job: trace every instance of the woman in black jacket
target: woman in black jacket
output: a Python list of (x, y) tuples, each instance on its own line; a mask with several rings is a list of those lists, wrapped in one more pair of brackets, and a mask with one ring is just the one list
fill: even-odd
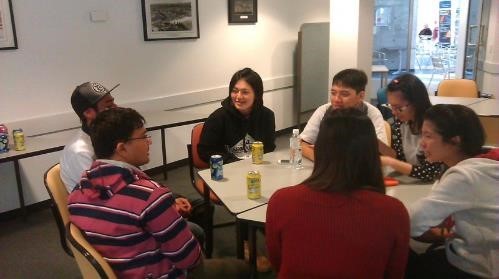
[(273, 111), (263, 105), (263, 83), (261, 78), (256, 72), (249, 68), (245, 68), (235, 73), (230, 81), (229, 90), (229, 96), (221, 102), (222, 107), (213, 112), (206, 121), (203, 128), (200, 141), (198, 148), (201, 159), (208, 163), (211, 155), (217, 154), (222, 155), (224, 163), (228, 163), (241, 159), (248, 158), (250, 153), (250, 145), (255, 141), (259, 141), (263, 142), (264, 148), (264, 152), (272, 152), (275, 148), (275, 119)]

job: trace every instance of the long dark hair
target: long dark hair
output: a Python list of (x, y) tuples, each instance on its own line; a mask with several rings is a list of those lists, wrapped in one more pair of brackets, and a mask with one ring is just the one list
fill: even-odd
[(242, 79), (246, 81), (252, 88), (255, 94), (254, 107), (259, 107), (263, 106), (263, 82), (259, 74), (250, 68), (245, 68), (236, 72), (232, 77), (229, 86), (229, 97), (235, 85), (238, 81)]
[(463, 105), (440, 104), (434, 106), (427, 110), (424, 116), (424, 121), (430, 121), (435, 127), (438, 134), (442, 136), (444, 142), (452, 143), (452, 138), (457, 136), (460, 138), (459, 149), (467, 156), (473, 157), (481, 153), (485, 140), (484, 130), (478, 117), (473, 110)]
[(414, 75), (406, 73), (399, 76), (392, 80), (388, 85), (387, 89), (388, 95), (392, 92), (400, 91), (409, 104), (415, 108), (415, 119), (409, 123), (411, 127), (415, 129), (419, 134), (423, 123), (424, 112), (432, 105), (429, 98), (428, 92), (425, 85), (419, 78)]
[(323, 191), (347, 193), (360, 189), (370, 189), (377, 192), (385, 193), (380, 159), (378, 149), (378, 142), (373, 124), (370, 119), (357, 109), (351, 108), (328, 110), (322, 120), (314, 150), (315, 154), (315, 159), (314, 168), (311, 176), (303, 182), (313, 189)]

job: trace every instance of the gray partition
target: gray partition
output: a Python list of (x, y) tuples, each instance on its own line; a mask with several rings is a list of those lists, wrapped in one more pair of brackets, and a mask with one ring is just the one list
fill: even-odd
[(328, 102), (328, 98), (329, 86), (328, 82), (329, 64), (329, 22), (322, 22), (320, 23), (306, 23), (301, 26), (298, 37), (297, 58), (297, 80), (299, 112), (298, 120), (302, 113), (315, 110), (319, 106)]

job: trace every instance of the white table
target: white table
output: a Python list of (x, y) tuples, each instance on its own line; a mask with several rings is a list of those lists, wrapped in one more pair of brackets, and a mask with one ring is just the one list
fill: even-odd
[(468, 106), (488, 100), (489, 99), (483, 98), (477, 98), (459, 97), (455, 97), (435, 96), (429, 96), (430, 100), (433, 105), (442, 104), (458, 104), (466, 106)]
[[(4, 153), (0, 153), (0, 163), (13, 162), (17, 185), (20, 208), (25, 219), (27, 215), (25, 205), (19, 164), (19, 160), (22, 159), (63, 150), (65, 144), (69, 142), (76, 134), (79, 128), (77, 127), (55, 132), (25, 137), (25, 142), (26, 150), (22, 151), (15, 151), (10, 143), (11, 151)], [(162, 166), (165, 179), (167, 178), (166, 151), (165, 129), (204, 121), (208, 115), (207, 113), (190, 113), (175, 111), (149, 111), (142, 114), (146, 121), (146, 126), (147, 130), (160, 130), (161, 134), (162, 156)]]
[[(211, 180), (210, 170), (205, 170), (197, 172), (200, 176), (231, 213), (236, 215), (237, 225), (237, 257), (243, 258), (243, 234), (249, 233), (248, 237), (250, 249), (250, 261), (252, 268), (252, 272), (255, 272), (256, 262), (256, 230), (265, 226), (266, 218), (267, 203), (272, 194), (279, 189), (285, 187), (299, 184), (311, 174), (314, 163), (304, 158), (304, 167), (297, 170), (288, 165), (279, 165), (276, 160), (288, 158), (289, 151), (286, 149), (265, 154), (264, 159), (265, 163), (260, 165), (252, 164), (251, 159), (243, 160), (224, 165), (223, 169), (224, 173), (224, 179), (220, 181), (215, 181)], [(397, 176), (402, 185), (387, 188), (387, 194), (398, 198), (407, 207), (420, 198), (426, 196), (429, 192), (431, 188), (431, 184), (423, 184), (418, 180), (405, 176)], [(251, 200), (247, 198), (246, 180), (246, 173), (251, 170), (258, 170), (262, 175), (262, 198), (255, 200)]]
[(62, 150), (65, 144), (73, 137), (76, 132), (75, 128), (55, 133), (34, 137), (25, 137), (25, 145), (26, 149), (22, 151), (15, 151), (13, 145), (9, 144), (10, 151), (5, 153), (0, 153), (0, 163), (13, 162), (19, 201), (21, 212), (25, 219), (27, 216), (27, 211), (25, 204), (22, 183), (19, 162), (22, 159), (58, 151)]
[[(402, 184), (397, 186), (391, 187), (387, 187), (386, 192), (387, 195), (394, 197), (401, 201), (407, 209), (418, 200), (425, 197), (429, 194), (431, 190), (432, 184), (414, 184), (412, 185)], [(267, 204), (260, 206), (244, 212), (237, 215), (237, 218), (243, 220), (262, 223), (266, 223), (266, 216)]]
[(479, 116), (493, 116), (498, 117), (499, 115), (499, 100), (497, 99), (484, 99), (483, 101), (477, 102), (469, 105), (469, 107), (475, 111)]
[[(286, 149), (264, 154), (264, 163), (259, 165), (253, 164), (251, 159), (243, 160), (224, 165), (223, 167), (224, 179), (220, 181), (211, 180), (210, 169), (203, 170), (198, 172), (200, 176), (209, 187), (219, 198), (228, 210), (235, 215), (267, 203), (271, 195), (277, 190), (284, 187), (299, 184), (310, 175), (313, 167), (313, 162), (303, 158), (303, 169), (295, 169), (288, 165), (283, 165), (276, 163), (280, 159), (289, 159), (289, 151)], [(262, 177), (261, 189), (262, 195), (261, 199), (251, 200), (247, 198), (246, 178), (247, 172), (253, 170), (258, 170)]]

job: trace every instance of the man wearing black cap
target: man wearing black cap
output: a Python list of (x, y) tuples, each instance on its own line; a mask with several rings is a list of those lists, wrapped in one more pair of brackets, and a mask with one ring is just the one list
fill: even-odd
[[(78, 116), (82, 124), (82, 128), (72, 140), (65, 146), (60, 160), (61, 178), (69, 194), (74, 188), (80, 182), (83, 172), (89, 169), (96, 158), (94, 150), (89, 134), (89, 128), (99, 113), (109, 109), (117, 107), (110, 92), (116, 88), (119, 84), (109, 90), (100, 84), (95, 82), (86, 82), (76, 87), (71, 96), (71, 104), (75, 112)], [(213, 210), (212, 205), (202, 203), (202, 198), (193, 202), (197, 205), (193, 206), (188, 199), (176, 195), (175, 202), (175, 206), (179, 214), (185, 217), (190, 215), (190, 217), (199, 220), (203, 219), (204, 214), (209, 214), (209, 210)], [(205, 234), (202, 228), (188, 221), (189, 227), (200, 243), (204, 243)]]
[(109, 90), (100, 84), (95, 82), (85, 82), (74, 89), (71, 98), (71, 104), (75, 112), (78, 116), (82, 124), (82, 128), (74, 138), (65, 147), (60, 160), (61, 170), (61, 178), (70, 193), (79, 182), (83, 171), (87, 170), (95, 159), (95, 155), (90, 138), (88, 134), (90, 125), (96, 117), (98, 113), (117, 106), (114, 102), (114, 98), (109, 93), (116, 88), (119, 84)]

